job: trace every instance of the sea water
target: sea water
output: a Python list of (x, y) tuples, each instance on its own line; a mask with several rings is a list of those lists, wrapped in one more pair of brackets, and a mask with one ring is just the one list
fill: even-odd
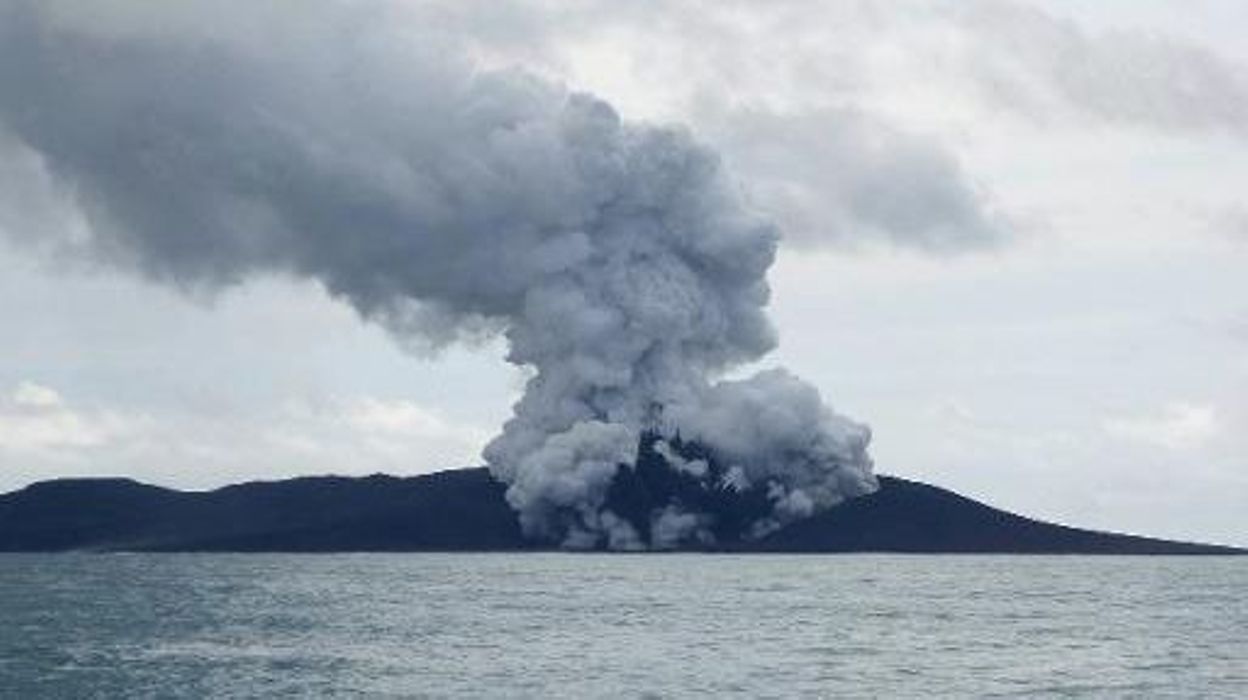
[(1013, 696), (1248, 697), (1248, 558), (936, 556), (780, 556), (508, 554), (312, 555), (0, 555), (0, 697), (75, 697), (720, 697)]

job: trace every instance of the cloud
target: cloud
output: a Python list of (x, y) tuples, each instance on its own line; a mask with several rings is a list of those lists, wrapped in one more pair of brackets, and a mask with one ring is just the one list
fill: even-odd
[(465, 2), (435, 11), (422, 7), (421, 22), (455, 33), (488, 65), (508, 67), (519, 64), (607, 97), (630, 113), (640, 113), (653, 122), (686, 122), (719, 151), (755, 202), (781, 223), (784, 243), (805, 248), (825, 246), (842, 251), (879, 244), (941, 254), (971, 251), (1007, 243), (1015, 232), (983, 184), (975, 180), (947, 139), (931, 131), (904, 127), (897, 119), (870, 108), (864, 97), (878, 77), (872, 74), (872, 61), (878, 58), (882, 23), (903, 13), (845, 3), (639, 2), (633, 3), (575, 0), (557, 3), (534, 1), (509, 4), (501, 16), (494, 7)]
[(35, 411), (60, 408), (62, 404), (61, 397), (56, 391), (44, 386), (28, 382), (21, 382), (11, 395), (11, 404), (17, 408), (29, 409)]
[(1213, 216), (1211, 223), (1214, 233), (1236, 243), (1248, 244), (1248, 207), (1241, 205), (1233, 205), (1223, 209)]
[(408, 474), (480, 464), (480, 450), (491, 434), (487, 429), (451, 419), (437, 411), (408, 400), (361, 396), (315, 400), (290, 398), (273, 407), (235, 411), (222, 407), (154, 414), (69, 402), (51, 387), (23, 381), (0, 400), (0, 491), (21, 486), (34, 478), (123, 474), (163, 484), (214, 487), (233, 480), (312, 473), (361, 474), (381, 471)]
[(828, 109), (789, 114), (743, 109), (722, 114), (710, 133), (725, 150), (729, 163), (749, 177), (747, 186), (760, 204), (781, 222), (786, 242), (799, 247), (828, 246), (851, 248), (873, 242), (941, 254), (991, 249), (1012, 239), (1015, 228), (1005, 215), (995, 209), (985, 188), (974, 184), (957, 157), (936, 139), (907, 132), (859, 109)]
[(544, 38), (568, 70), (608, 94), (645, 95), (634, 102), (661, 106), (660, 114), (688, 119), (721, 153), (756, 202), (781, 223), (785, 243), (801, 248), (826, 247), (842, 251), (878, 244), (944, 255), (994, 248), (1010, 242), (1017, 231), (982, 183), (975, 180), (946, 136), (927, 127), (920, 113), (911, 125), (876, 107), (875, 93), (888, 78), (890, 60), (911, 48), (886, 32), (906, 25), (911, 13), (890, 7), (845, 3), (791, 2), (780, 3), (694, 2), (633, 4), (592, 2), (563, 5)]
[[(939, 135), (908, 130), (891, 118), (857, 104), (857, 91), (871, 80), (868, 63), (855, 57), (852, 42), (840, 48), (814, 45), (800, 21), (812, 13), (860, 26), (857, 31), (837, 29), (856, 41), (879, 29), (880, 13), (792, 5), (770, 10), (750, 6), (652, 5), (643, 12), (593, 2), (558, 6), (535, 3), (513, 7), (500, 17), (491, 12), (421, 6), (388, 11), (364, 3), (360, 28), (388, 13), (394, 26), (423, 26), (415, 40), (447, 45), (451, 40), (430, 38), (436, 28), (455, 36), (455, 48), (442, 50), (442, 60), (461, 60), (469, 53), (508, 67), (512, 61), (557, 64), (549, 55), (568, 49), (592, 56), (615, 50), (647, 80), (658, 70), (692, 76), (679, 84), (681, 109), (663, 116), (696, 123), (702, 136), (718, 147), (756, 201), (782, 223), (786, 241), (794, 245), (845, 248), (879, 243), (944, 254), (994, 247), (1012, 238), (1014, 227)], [(140, 4), (113, 1), (85, 12), (53, 1), (46, 13), (62, 26), (90, 27), (90, 34), (119, 43), (164, 34), (204, 46), (219, 44), (246, 48), (265, 21), (281, 17), (280, 4), (226, 21), (192, 3), (159, 12), (143, 11)], [(324, 105), (286, 125), (304, 138), (321, 139), (321, 157), (342, 158), (342, 148), (358, 149), (357, 158), (395, 158), (393, 153), (368, 154), (369, 123)], [(160, 71), (189, 73), (188, 80), (228, 103), (228, 94), (261, 88), (262, 79), (246, 80), (241, 65), (205, 72), (185, 56)], [(275, 126), (283, 111), (268, 95), (241, 96), (270, 117), (234, 134), (240, 152), (227, 158), (252, 159), (256, 168), (274, 167), (257, 147), (259, 137), (285, 135)], [(272, 226), (272, 213), (241, 192), (225, 192), (233, 223)], [(316, 17), (331, 13), (309, 10), (290, 32), (297, 54), (325, 39)], [(145, 69), (112, 88), (124, 92), (148, 81), (173, 100), (185, 100), (180, 88)], [(204, 154), (187, 142), (184, 157), (197, 163), (205, 187), (216, 187), (227, 162), (202, 160)], [(300, 77), (313, 92), (322, 72), (337, 70), (328, 61), (301, 59)], [(148, 211), (149, 225), (168, 225), (174, 214), (199, 204), (165, 196), (170, 212)], [(45, 100), (47, 128), (54, 128), (76, 107)], [(325, 137), (326, 120), (351, 118), (351, 139)], [(803, 37), (800, 43), (827, 60), (804, 59), (778, 38), (788, 34)], [(369, 30), (360, 29), (348, 38), (370, 52), (384, 55), (394, 48), (371, 45)], [(390, 90), (381, 109), (404, 109), (413, 105)], [(129, 168), (112, 174), (134, 186), (143, 173)], [(402, 187), (402, 164), (391, 162), (391, 186)], [(214, 250), (189, 247), (168, 252), (208, 257)], [(83, 187), (78, 197), (93, 211), (94, 187)], [(397, 76), (385, 74), (359, 80), (379, 87)], [(181, 283), (197, 281), (178, 271), (155, 269), (154, 274), (178, 274)], [(394, 61), (422, 62), (427, 55), (394, 56)], [(613, 43), (619, 32), (636, 33), (635, 40)], [(210, 120), (198, 116), (204, 135), (214, 133)], [(352, 98), (369, 104), (375, 91)], [(153, 144), (130, 143), (126, 148), (158, 148)], [(72, 216), (73, 208), (61, 207), (59, 217)], [(629, 53), (647, 48), (655, 58)], [(111, 251), (116, 257), (129, 255), (124, 247)], [(21, 223), (36, 229), (32, 214)], [(351, 163), (323, 163), (337, 170)], [(692, 39), (700, 52), (684, 50)], [(219, 56), (222, 67), (236, 62)], [(23, 211), (50, 211), (26, 205)], [(260, 245), (255, 238), (237, 243)]]
[(480, 442), (489, 436), (484, 432), (462, 428), (446, 421), (442, 416), (411, 401), (403, 400), (388, 401), (372, 398), (364, 398), (342, 404), (339, 411), (348, 425), (362, 433), (383, 435), (441, 437)]
[(545, 20), (540, 37), (519, 48), (495, 35), (493, 46), (502, 53), (540, 61), (630, 105), (642, 105), (664, 118), (690, 119), (721, 152), (759, 204), (783, 224), (786, 245), (846, 249), (880, 244), (942, 254), (997, 248), (1016, 240), (1027, 214), (999, 195), (974, 157), (976, 149), (1010, 133), (1005, 114), (1023, 118), (1029, 125), (1065, 129), (1124, 126), (1193, 133), (1227, 132), (1242, 135), (1248, 122), (1248, 80), (1241, 65), (1210, 48), (1143, 30), (1096, 31), (1083, 21), (1024, 3), (971, 0), (964, 2), (903, 3), (731, 2), (613, 3), (600, 2), (534, 3), (523, 6)]
[(80, 409), (68, 406), (54, 389), (31, 382), (22, 382), (6, 397), (0, 399), (0, 455), (7, 454), (30, 457), (106, 447), (116, 441), (132, 437), (144, 428), (147, 422), (143, 416), (96, 409)]
[(1238, 315), (1239, 316), (1231, 321), (1231, 332), (1234, 337), (1239, 339), (1248, 341), (1248, 310)]
[(85, 235), (85, 226), (71, 197), (58, 189), (43, 157), (11, 134), (0, 119), (0, 242), (13, 241), (25, 246), (56, 253), (81, 241)]
[(1172, 450), (1191, 450), (1202, 446), (1220, 433), (1221, 425), (1217, 409), (1213, 406), (1183, 402), (1174, 402), (1165, 406), (1157, 414), (1110, 418), (1104, 421), (1103, 427), (1108, 434), (1118, 439), (1149, 444)]
[(491, 431), (477, 426), (452, 421), (438, 411), (404, 399), (384, 399), (373, 397), (355, 397), (316, 402), (286, 401), (261, 439), (324, 462), (324, 454), (333, 454), (347, 469), (396, 470), (403, 473), (435, 467), (452, 468), (480, 463), (480, 449), (491, 436)]
[[(214, 291), (273, 274), (312, 280), (407, 344), (439, 345), (490, 331), (506, 338), (509, 362), (535, 370), (522, 399), (483, 455), (530, 533), (560, 542), (602, 541), (615, 529), (602, 509), (616, 467), (633, 463), (643, 435), (660, 429), (680, 433), (670, 416), (695, 415), (706, 402), (743, 400), (742, 394), (713, 391), (721, 374), (769, 353), (777, 341), (766, 310), (777, 237), (774, 225), (745, 201), (716, 154), (687, 129), (627, 121), (603, 100), (519, 70), (481, 70), (457, 37), (442, 36), (392, 4), (269, 5), (222, 15), (213, 3), (114, 3), (77, 13), (73, 4), (54, 1), (0, 5), (0, 122), (38, 158), (90, 225), (82, 250), (93, 259), (177, 288)], [(823, 409), (817, 400), (801, 404), (809, 431), (779, 433), (754, 462), (780, 519), (797, 515), (779, 504), (808, 500), (811, 510), (874, 489), (865, 428)], [(395, 432), (439, 426), (411, 407), (354, 406), (347, 418), (374, 454), (395, 453)], [(759, 378), (755, 392), (786, 391), (789, 384)], [(200, 465), (225, 459), (212, 447), (192, 455)], [(730, 415), (747, 431), (758, 413), (738, 410)], [(286, 444), (306, 444), (310, 434), (295, 429)]]
[(1248, 133), (1248, 76), (1243, 67), (1207, 48), (1162, 36), (1127, 30), (1092, 33), (1075, 22), (1023, 4), (992, 1), (955, 3), (950, 18), (965, 35), (963, 66), (976, 81), (984, 97), (996, 104), (1038, 121), (1067, 114), (1113, 123), (1138, 125), (1170, 130), (1220, 130), (1240, 134)]

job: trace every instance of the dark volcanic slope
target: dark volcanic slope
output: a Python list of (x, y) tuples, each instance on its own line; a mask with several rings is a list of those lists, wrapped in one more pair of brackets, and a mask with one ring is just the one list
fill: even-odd
[[(482, 469), (465, 469), (412, 478), (377, 476), (362, 478), (322, 477), (244, 484), (204, 493), (171, 491), (122, 479), (67, 480), (44, 482), (0, 497), (0, 551), (129, 550), (190, 551), (490, 551), (540, 548), (523, 540), (516, 518), (503, 499), (503, 488)], [(1092, 532), (1037, 522), (997, 510), (937, 487), (881, 476), (881, 490), (779, 531), (763, 541), (730, 547), (735, 551), (812, 552), (975, 552), (1134, 554), (1228, 554), (1244, 550)]]
[(794, 524), (751, 546), (756, 550), (779, 552), (897, 552), (920, 553), (1069, 553), (1092, 554), (1223, 554), (1246, 553), (1236, 548), (1171, 541), (1079, 529), (1032, 520), (994, 508), (938, 487), (893, 477), (880, 477), (881, 489), (876, 493), (854, 500), (809, 519)]
[(363, 478), (322, 477), (242, 484), (204, 493), (171, 491), (122, 479), (61, 480), (40, 483), (0, 497), (0, 551), (115, 550), (245, 551), (323, 551), (512, 550), (526, 547), (513, 511), (505, 503), (502, 486), (490, 478), (486, 469), (465, 469), (412, 478), (374, 476)]

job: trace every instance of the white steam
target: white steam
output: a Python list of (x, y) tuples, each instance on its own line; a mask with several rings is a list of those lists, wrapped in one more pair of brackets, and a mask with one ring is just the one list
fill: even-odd
[[(217, 19), (212, 5), (113, 4), (124, 9), (104, 23), (58, 2), (0, 3), (0, 127), (73, 199), (90, 234), (54, 242), (183, 287), (213, 289), (272, 272), (310, 277), (406, 342), (439, 344), (484, 331), (502, 331), (510, 344), (509, 361), (536, 370), (512, 417), (484, 454), (529, 533), (575, 547), (667, 547), (706, 538), (714, 513), (687, 512), (670, 503), (654, 511), (648, 541), (629, 522), (604, 507), (616, 470), (636, 462), (643, 432), (695, 441), (726, 467), (740, 488), (765, 487), (773, 507), (752, 529), (757, 534), (874, 488), (865, 428), (831, 413), (814, 389), (783, 371), (715, 383), (725, 370), (768, 353), (776, 339), (764, 311), (777, 233), (745, 207), (713, 155), (682, 130), (624, 123), (607, 103), (518, 73), (480, 73), (429, 37), (400, 33), (388, 13), (373, 5), (266, 5), (266, 11)], [(672, 469), (697, 468), (670, 454)]]

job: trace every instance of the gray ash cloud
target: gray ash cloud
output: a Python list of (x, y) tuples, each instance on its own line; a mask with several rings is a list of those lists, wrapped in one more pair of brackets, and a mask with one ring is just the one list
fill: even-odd
[[(830, 411), (813, 388), (780, 369), (727, 382), (725, 372), (765, 355), (777, 342), (765, 309), (778, 232), (746, 206), (714, 155), (685, 130), (627, 122), (605, 102), (518, 72), (481, 72), (445, 41), (393, 21), (387, 6), (272, 4), (253, 11), (199, 4), (103, 3), (111, 12), (58, 2), (0, 4), (0, 129), (31, 175), (51, 181), (85, 226), (55, 242), (47, 227), (9, 227), (16, 238), (38, 229), (38, 242), (190, 290), (212, 292), (267, 273), (308, 277), (407, 344), (435, 346), (485, 332), (505, 335), (509, 361), (535, 370), (512, 416), (484, 454), (529, 534), (573, 547), (664, 547), (726, 535), (750, 537), (874, 488), (866, 428)], [(708, 497), (668, 494), (624, 513), (611, 510), (616, 474), (656, 455)], [(755, 500), (731, 517), (714, 512), (726, 488)], [(6, 221), (30, 221), (19, 200), (8, 199)]]

